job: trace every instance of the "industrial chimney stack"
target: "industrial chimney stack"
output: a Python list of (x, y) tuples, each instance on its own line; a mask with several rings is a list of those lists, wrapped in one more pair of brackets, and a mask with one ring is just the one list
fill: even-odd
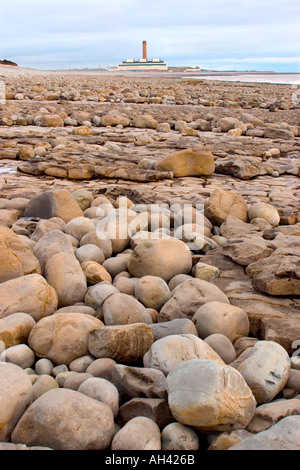
[(147, 42), (145, 41), (143, 41), (143, 59), (147, 60)]

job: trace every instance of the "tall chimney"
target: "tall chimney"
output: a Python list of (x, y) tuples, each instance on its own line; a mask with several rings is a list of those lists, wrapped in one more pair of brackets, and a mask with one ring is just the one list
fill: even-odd
[(146, 59), (147, 61), (147, 42), (145, 41), (143, 41), (143, 59)]

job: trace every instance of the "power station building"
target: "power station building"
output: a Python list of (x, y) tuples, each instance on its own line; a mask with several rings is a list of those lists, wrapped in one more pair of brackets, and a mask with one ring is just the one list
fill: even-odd
[(142, 71), (161, 70), (168, 71), (168, 65), (162, 60), (158, 58), (154, 58), (150, 60), (147, 57), (147, 42), (143, 40), (143, 58), (138, 60), (131, 59), (127, 59), (117, 66), (117, 70), (120, 71), (126, 70), (131, 71)]

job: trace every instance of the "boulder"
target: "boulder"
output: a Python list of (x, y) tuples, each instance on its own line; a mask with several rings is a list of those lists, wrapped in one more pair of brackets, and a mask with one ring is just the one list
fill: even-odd
[(213, 174), (215, 170), (214, 156), (208, 147), (201, 146), (193, 148), (189, 148), (175, 153), (165, 157), (155, 166), (155, 169), (159, 171), (169, 171), (173, 173), (175, 177), (198, 176), (205, 176)]
[(177, 274), (188, 274), (192, 267), (192, 259), (191, 252), (184, 242), (180, 240), (170, 239), (159, 239), (157, 240), (153, 240), (145, 241), (136, 246), (128, 261), (128, 270), (132, 276), (140, 278), (148, 275), (160, 277), (167, 282)]
[(13, 431), (12, 438), (12, 443), (22, 443), (29, 446), (38, 444), (39, 445), (47, 446), (55, 450), (102, 450), (108, 448), (113, 437), (114, 431), (114, 425), (113, 414), (111, 410), (107, 405), (76, 391), (58, 388), (49, 391), (40, 396), (28, 409), (24, 414)]
[(170, 299), (171, 295), (169, 288), (167, 284), (164, 280), (159, 277), (155, 276), (143, 276), (142, 278), (138, 279), (135, 283), (134, 293), (137, 298), (144, 306), (148, 308), (152, 308), (159, 311), (164, 304)]
[(262, 340), (255, 343), (248, 357), (239, 365), (238, 370), (242, 375), (249, 386), (252, 390), (258, 404), (264, 404), (272, 401), (275, 397), (285, 386), (288, 380), (290, 371), (290, 359), (284, 348), (275, 342)]
[(24, 214), (25, 217), (37, 217), (43, 219), (48, 219), (54, 217), (59, 217), (65, 221), (66, 223), (77, 217), (82, 217), (83, 213), (78, 204), (67, 189), (60, 189), (62, 190), (48, 191), (44, 192), (32, 198), (27, 207)]
[(63, 252), (74, 256), (74, 252), (70, 238), (60, 230), (52, 230), (44, 235), (36, 244), (33, 250), (35, 255), (39, 261), (41, 265), (42, 269), (44, 269), (46, 262), (53, 256), (57, 254)]
[(269, 242), (261, 237), (257, 235), (247, 235), (242, 238), (228, 240), (226, 244), (223, 247), (223, 252), (225, 256), (229, 256), (232, 260), (241, 265), (246, 266), (253, 262), (260, 260), (264, 258), (268, 258), (274, 251), (274, 246)]
[(155, 120), (152, 115), (146, 114), (142, 115), (137, 115), (133, 117), (132, 124), (134, 127), (141, 128), (145, 128), (154, 129), (157, 127), (158, 121)]
[(154, 340), (156, 341), (164, 337), (172, 335), (191, 334), (198, 336), (197, 330), (193, 322), (187, 318), (178, 318), (180, 319), (171, 320), (166, 322), (154, 323), (150, 325), (154, 333)]
[(26, 313), (15, 313), (1, 319), (0, 320), (0, 340), (5, 343), (6, 348), (20, 344), (26, 344), (30, 332), (33, 327), (36, 323), (32, 316)]
[(206, 217), (215, 225), (222, 225), (225, 221), (228, 216), (233, 216), (243, 221), (243, 222), (247, 222), (248, 217), (247, 214), (247, 204), (245, 200), (240, 196), (233, 191), (217, 189), (213, 191), (210, 197), (208, 206), (205, 212)]
[(215, 334), (220, 334), (224, 335), (232, 342), (243, 336), (248, 336), (250, 326), (248, 317), (245, 311), (240, 308), (230, 304), (216, 301), (208, 302), (201, 306), (195, 313), (192, 319), (197, 329), (198, 334), (200, 338), (204, 339), (210, 335)]
[(17, 221), (19, 216), (19, 212), (18, 210), (0, 209), (0, 226), (10, 227)]
[(19, 344), (10, 347), (6, 349), (1, 353), (0, 358), (0, 362), (8, 362), (17, 365), (23, 369), (30, 368), (33, 364), (35, 359), (34, 352), (25, 344)]
[(82, 237), (88, 233), (95, 231), (96, 229), (95, 225), (92, 219), (87, 218), (82, 216), (83, 217), (76, 217), (68, 222), (65, 226), (64, 231), (67, 234), (71, 235), (80, 241)]
[(146, 308), (136, 299), (129, 295), (121, 293), (115, 293), (105, 300), (103, 304), (103, 309), (104, 321), (105, 325), (123, 325), (135, 323), (144, 323), (149, 324), (153, 322), (150, 315)]
[(42, 395), (50, 390), (54, 389), (59, 388), (59, 385), (55, 378), (50, 375), (46, 374), (43, 374), (35, 381), (32, 387), (33, 393), (33, 401), (34, 401)]
[(105, 257), (101, 249), (97, 246), (93, 244), (87, 244), (80, 247), (76, 250), (75, 255), (79, 262), (82, 263), (91, 262), (95, 262), (102, 265), (105, 261)]
[(85, 297), (84, 301), (86, 305), (96, 310), (102, 307), (105, 300), (110, 296), (114, 294), (119, 293), (119, 290), (115, 287), (108, 281), (102, 281), (102, 282), (90, 287)]
[(66, 306), (70, 306), (78, 302), (82, 302), (84, 299), (87, 292), (87, 283), (85, 275), (78, 261), (74, 255), (66, 252), (62, 252), (54, 255), (46, 262), (45, 269), (45, 277), (47, 281), (55, 290), (58, 296), (59, 304), (60, 307)]
[(270, 225), (274, 227), (279, 225), (280, 220), (280, 216), (278, 211), (275, 207), (270, 204), (269, 204), (262, 202), (258, 202), (251, 205), (248, 210), (248, 216), (250, 221), (256, 218), (260, 218), (265, 220), (270, 223)]
[(127, 363), (134, 362), (142, 358), (151, 346), (154, 340), (154, 335), (150, 326), (144, 323), (134, 323), (132, 324), (100, 327), (91, 332), (88, 337), (88, 347), (90, 354), (97, 358), (111, 358), (117, 361)]
[(30, 238), (32, 241), (37, 242), (47, 233), (56, 230), (63, 231), (66, 223), (61, 219), (57, 217), (54, 217), (50, 219), (42, 219), (35, 223), (35, 228)]
[(295, 136), (294, 132), (292, 130), (281, 128), (274, 128), (266, 127), (264, 131), (264, 137), (270, 139), (290, 140), (294, 140)]
[(0, 284), (0, 318), (3, 318), (9, 315), (20, 312), (27, 313), (32, 316), (35, 321), (38, 321), (42, 318), (53, 313), (57, 310), (58, 300), (56, 292), (40, 274), (31, 274), (29, 275), (10, 280)]
[(229, 301), (226, 295), (215, 285), (203, 280), (197, 279), (192, 279), (183, 282), (173, 290), (171, 299), (164, 305), (160, 311), (158, 319), (159, 322), (163, 322), (173, 320), (177, 318), (188, 318), (191, 320), (198, 309), (203, 305), (209, 302), (216, 301), (229, 304)]
[(236, 358), (236, 352), (234, 347), (232, 343), (228, 337), (222, 334), (216, 333), (210, 335), (206, 337), (204, 341), (218, 354), (225, 363), (225, 364), (229, 364), (233, 362)]
[(111, 451), (122, 450), (140, 450), (144, 451), (155, 450), (161, 450), (161, 445), (160, 430), (156, 423), (152, 419), (140, 416), (132, 419), (120, 430), (116, 433), (112, 441), (111, 446)]
[(122, 255), (124, 254), (120, 254), (115, 257), (112, 257), (107, 259), (103, 262), (103, 266), (110, 274), (114, 279), (119, 273), (127, 271), (127, 265), (130, 254)]
[(239, 119), (232, 117), (224, 117), (220, 119), (219, 119), (216, 124), (216, 127), (221, 129), (222, 132), (227, 132), (232, 129), (239, 128), (242, 126), (243, 126), (243, 121), (242, 123)]
[[(87, 371), (106, 379), (113, 383), (119, 391), (121, 403), (135, 398), (141, 397), (167, 399), (166, 379), (163, 373), (159, 370), (142, 367), (134, 367), (116, 363), (109, 358), (95, 360), (93, 364), (87, 369)], [(104, 361), (100, 364), (94, 364), (99, 361)]]
[(208, 359), (223, 364), (223, 362), (219, 355), (206, 343), (195, 335), (189, 334), (183, 334), (181, 335), (173, 335), (162, 338), (154, 342), (147, 353), (145, 354), (143, 359), (144, 367), (152, 368), (160, 370), (167, 376), (174, 367), (182, 362), (197, 359)]
[(1, 261), (0, 270), (0, 283), (22, 276), (35, 273), (41, 274), (41, 267), (39, 261), (34, 255), (31, 249), (25, 242), (9, 228), (0, 226), (0, 257)]
[(112, 282), (112, 280), (111, 276), (104, 267), (100, 264), (94, 261), (87, 261), (82, 263), (81, 262), (81, 267), (84, 274), (89, 285), (94, 285), (104, 281)]
[(228, 432), (224, 432), (217, 435), (212, 436), (213, 438), (212, 442), (210, 442), (210, 444), (207, 450), (226, 450), (235, 445), (238, 444), (245, 439), (253, 435), (251, 433), (244, 429)]
[(35, 120), (35, 124), (39, 126), (46, 127), (63, 127), (64, 125), (63, 119), (58, 115), (56, 114), (44, 114), (40, 116), (38, 116)]
[(112, 254), (112, 243), (110, 239), (107, 234), (100, 230), (98, 230), (88, 233), (81, 238), (80, 243), (80, 247), (91, 244), (96, 246), (101, 249), (104, 255), (105, 259), (110, 258)]
[(94, 360), (94, 358), (90, 355), (85, 355), (72, 361), (69, 365), (69, 370), (74, 371), (80, 373), (84, 373), (88, 367)]
[(261, 292), (266, 293), (272, 296), (296, 296), (300, 295), (300, 258), (298, 254), (281, 254), (276, 249), (273, 254), (267, 258), (256, 261), (248, 265), (246, 272), (252, 279), (252, 283), (255, 289)]
[(195, 431), (190, 427), (184, 425), (178, 422), (172, 422), (163, 429), (161, 433), (162, 446), (162, 450), (173, 451), (194, 451), (199, 449), (199, 439)]
[(202, 432), (215, 433), (246, 428), (255, 413), (256, 402), (251, 390), (240, 373), (231, 367), (216, 361), (205, 359), (194, 359), (179, 364), (171, 370), (167, 378), (168, 400), (171, 411), (176, 420), (185, 425), (190, 426)]
[(114, 417), (116, 417), (118, 413), (119, 407), (119, 395), (118, 390), (112, 383), (105, 379), (94, 377), (85, 379), (78, 389), (78, 392), (82, 393), (109, 406), (112, 410)]
[(122, 405), (119, 410), (118, 415), (118, 422), (119, 426), (123, 427), (128, 421), (138, 416), (143, 416), (151, 419), (161, 428), (166, 426), (175, 420), (171, 413), (166, 399), (154, 398), (138, 397), (140, 398), (133, 398)]
[(282, 419), (287, 416), (300, 414), (300, 400), (296, 398), (294, 399), (286, 399), (274, 400), (273, 402), (261, 405), (256, 408), (255, 413), (252, 419), (247, 428), (248, 431), (252, 433), (259, 433), (268, 429), (273, 426)]
[(89, 353), (88, 348), (88, 334), (92, 331), (103, 326), (103, 323), (98, 319), (86, 314), (74, 313), (56, 313), (39, 321), (31, 330), (28, 340), (28, 344), (38, 357), (47, 358), (56, 364), (64, 364), (68, 365), (75, 359)]
[(32, 402), (33, 397), (32, 386), (29, 376), (22, 368), (14, 364), (8, 363), (0, 363), (0, 399), (1, 403), (0, 412), (0, 442), (10, 441), (11, 434), (15, 426)]
[(77, 189), (71, 193), (73, 197), (78, 204), (81, 210), (84, 211), (90, 207), (92, 202), (94, 199), (93, 193), (89, 191), (84, 189)]
[(282, 419), (276, 424), (270, 428), (245, 439), (240, 443), (233, 446), (228, 450), (270, 450), (300, 450), (300, 416), (289, 416)]
[(129, 126), (130, 122), (129, 118), (124, 114), (118, 113), (115, 111), (110, 111), (108, 114), (101, 116), (101, 125), (104, 126), (114, 126), (121, 125), (125, 127)]

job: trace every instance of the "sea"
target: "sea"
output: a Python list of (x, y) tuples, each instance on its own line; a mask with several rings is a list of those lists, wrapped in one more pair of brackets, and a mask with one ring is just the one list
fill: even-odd
[(216, 80), (234, 82), (247, 82), (262, 83), (285, 84), (299, 86), (300, 84), (300, 73), (271, 73), (261, 72), (263, 73), (255, 72), (212, 72), (214, 73), (206, 72), (199, 73), (195, 74), (190, 74), (185, 78), (190, 78), (202, 80)]

